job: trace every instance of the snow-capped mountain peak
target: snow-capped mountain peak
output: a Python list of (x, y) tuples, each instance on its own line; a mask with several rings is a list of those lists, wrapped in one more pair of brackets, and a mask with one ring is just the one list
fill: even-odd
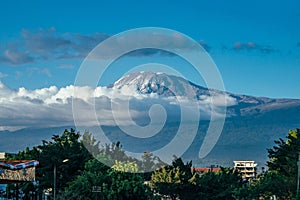
[[(227, 111), (235, 115), (244, 115), (259, 113), (263, 110), (265, 111), (268, 110), (278, 109), (282, 107), (298, 105), (300, 100), (278, 99), (274, 99), (263, 97), (257, 97), (245, 95), (234, 94), (227, 92), (211, 89), (206, 88), (195, 84), (181, 77), (180, 77), (159, 72), (135, 72), (137, 73), (128, 74), (119, 79), (115, 83), (110, 86), (115, 89), (120, 89), (129, 88), (135, 92), (142, 94), (151, 94), (153, 93), (164, 97), (181, 96), (190, 99), (199, 101), (203, 103), (212, 103), (210, 99), (213, 96), (221, 96), (224, 102), (224, 96), (226, 101), (224, 105), (232, 107)], [(215, 105), (218, 101), (213, 102)]]
[[(198, 86), (188, 81), (183, 78), (159, 72), (139, 72), (126, 75), (115, 82), (112, 87), (117, 89), (121, 89), (124, 87), (128, 87), (133, 89), (142, 94), (148, 94), (155, 93), (159, 95), (166, 96), (184, 96), (192, 98), (198, 98), (198, 96), (209, 93), (207, 88), (202, 87)], [(201, 90), (201, 92), (197, 94), (198, 90)]]

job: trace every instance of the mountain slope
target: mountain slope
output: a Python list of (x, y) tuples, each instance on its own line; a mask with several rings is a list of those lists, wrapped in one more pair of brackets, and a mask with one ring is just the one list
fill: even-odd
[(206, 88), (195, 84), (180, 77), (169, 75), (163, 73), (145, 72), (136, 72), (138, 73), (129, 74), (121, 78), (108, 87), (120, 89), (127, 87), (138, 92), (142, 94), (149, 94), (153, 93), (164, 97), (177, 96), (183, 96), (193, 100), (198, 100), (200, 101), (212, 95), (226, 95), (227, 101), (231, 101), (228, 108), (228, 112), (233, 114), (236, 116), (242, 116), (255, 115), (264, 112), (270, 112), (270, 111), (296, 107), (300, 106), (300, 100), (296, 99), (275, 99), (264, 97), (257, 97), (246, 95), (240, 95)]

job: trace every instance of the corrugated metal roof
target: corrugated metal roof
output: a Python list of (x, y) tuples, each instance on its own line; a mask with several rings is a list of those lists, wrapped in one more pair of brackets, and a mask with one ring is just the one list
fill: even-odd
[(35, 160), (0, 160), (0, 168), (6, 169), (15, 170), (23, 169), (37, 166), (38, 164), (39, 166), (39, 162)]

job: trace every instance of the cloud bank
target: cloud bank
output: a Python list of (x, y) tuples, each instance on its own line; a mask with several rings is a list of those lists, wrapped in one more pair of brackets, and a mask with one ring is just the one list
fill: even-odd
[[(222, 102), (217, 100), (220, 94), (216, 94), (215, 99), (215, 105), (211, 105), (211, 97), (203, 95), (199, 101), (187, 99), (184, 97), (161, 97), (156, 94), (141, 94), (130, 88), (125, 87), (121, 89), (102, 87), (93, 88), (89, 87), (76, 87), (72, 85), (60, 88), (54, 86), (33, 90), (28, 90), (22, 87), (16, 90), (12, 90), (0, 82), (0, 130), (15, 130), (27, 127), (48, 127), (71, 126), (75, 125), (72, 110), (72, 106), (76, 105), (76, 112), (81, 114), (77, 119), (80, 126), (115, 125), (115, 118), (117, 117), (122, 126), (131, 125), (131, 119), (128, 119), (128, 112), (133, 120), (141, 124), (149, 122), (149, 111), (152, 105), (161, 105), (165, 110), (168, 116), (167, 120), (180, 120), (180, 115), (181, 109), (193, 114), (196, 105), (201, 114), (201, 119), (208, 119), (212, 114), (218, 116), (218, 108), (212, 112), (212, 107), (221, 108), (228, 105), (232, 105), (236, 104), (236, 100), (232, 97), (226, 96), (226, 105)], [(160, 116), (161, 112), (157, 111), (150, 114), (155, 118)], [(96, 119), (91, 113), (87, 110), (93, 110), (96, 115)], [(112, 109), (117, 109), (117, 112), (112, 113)], [(129, 109), (125, 105), (128, 105)]]

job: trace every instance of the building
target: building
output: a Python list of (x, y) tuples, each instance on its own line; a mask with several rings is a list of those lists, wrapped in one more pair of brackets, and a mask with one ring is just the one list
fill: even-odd
[[(19, 184), (23, 182), (35, 182), (35, 169), (39, 162), (35, 160), (2, 160), (1, 158), (0, 162), (0, 196), (8, 195), (7, 191), (6, 190), (7, 184), (14, 184), (14, 188), (13, 190), (9, 190), (9, 193), (13, 193), (17, 200), (18, 199), (23, 195), (19, 193)], [(2, 158), (5, 157), (5, 154), (2, 154)], [(35, 195), (34, 191), (32, 195)]]
[(0, 160), (6, 159), (5, 158), (5, 152), (0, 152)]
[(243, 179), (244, 178), (255, 178), (256, 174), (256, 169), (257, 163), (256, 165), (255, 161), (233, 161), (234, 163), (234, 169), (239, 171), (241, 174)]

